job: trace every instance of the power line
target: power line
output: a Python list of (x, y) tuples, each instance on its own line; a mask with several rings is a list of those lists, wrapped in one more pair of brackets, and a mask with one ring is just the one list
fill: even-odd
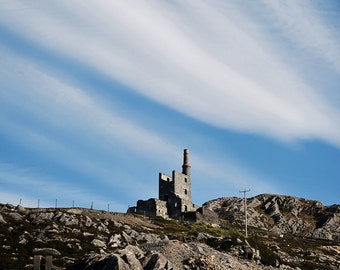
[(245, 237), (248, 238), (247, 223), (247, 206), (246, 193), (250, 191), (250, 189), (246, 190), (239, 191), (240, 193), (244, 193), (244, 204), (245, 220)]

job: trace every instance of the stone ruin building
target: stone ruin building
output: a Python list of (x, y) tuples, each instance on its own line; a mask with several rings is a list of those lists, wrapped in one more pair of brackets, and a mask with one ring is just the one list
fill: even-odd
[(60, 268), (53, 265), (53, 256), (51, 255), (46, 255), (45, 258), (41, 255), (34, 255), (33, 261), (34, 260), (33, 270), (59, 270)]
[(182, 172), (172, 171), (172, 177), (162, 173), (159, 173), (159, 199), (153, 198), (146, 200), (137, 200), (137, 206), (133, 207), (129, 207), (128, 212), (129, 213), (139, 214), (149, 216), (160, 216), (164, 218), (171, 218), (181, 220), (191, 220), (196, 221), (196, 214), (199, 206), (192, 203), (191, 188), (191, 168), (189, 160), (189, 150), (185, 148), (183, 160)]

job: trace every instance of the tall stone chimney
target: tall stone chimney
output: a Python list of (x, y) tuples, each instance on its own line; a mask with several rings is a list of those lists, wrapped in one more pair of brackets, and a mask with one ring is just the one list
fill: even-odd
[(190, 172), (191, 168), (189, 160), (189, 151), (188, 149), (184, 149), (184, 153), (182, 169), (182, 173), (186, 175), (190, 176)]

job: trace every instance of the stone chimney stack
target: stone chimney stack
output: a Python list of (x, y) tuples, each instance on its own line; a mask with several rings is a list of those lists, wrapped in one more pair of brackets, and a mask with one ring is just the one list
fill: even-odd
[(191, 168), (189, 160), (189, 151), (188, 149), (184, 149), (184, 155), (182, 169), (182, 173), (186, 175), (190, 176), (190, 172)]

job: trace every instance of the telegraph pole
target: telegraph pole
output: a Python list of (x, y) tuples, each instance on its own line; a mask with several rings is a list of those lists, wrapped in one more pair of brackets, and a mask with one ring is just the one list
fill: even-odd
[(246, 190), (239, 191), (240, 193), (244, 193), (244, 204), (245, 220), (245, 237), (248, 238), (247, 223), (247, 204), (246, 197), (246, 193), (250, 191), (250, 189)]

